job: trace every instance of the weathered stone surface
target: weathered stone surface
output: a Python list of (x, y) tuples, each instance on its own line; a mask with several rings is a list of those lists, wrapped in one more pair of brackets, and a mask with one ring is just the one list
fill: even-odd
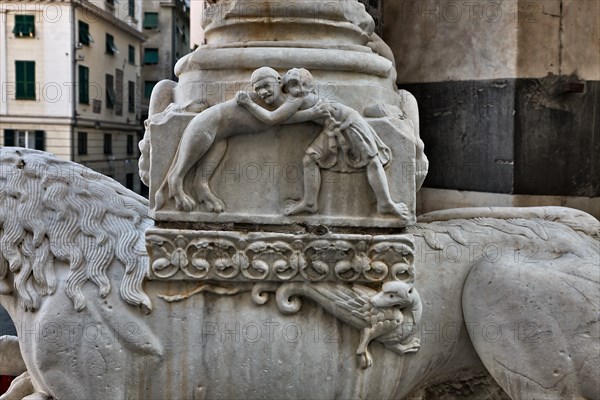
[(414, 284), (415, 273), (412, 263), (414, 259), (414, 241), (410, 235), (368, 235), (346, 234), (306, 235), (257, 232), (243, 233), (232, 231), (196, 231), (157, 229), (149, 229), (146, 233), (146, 243), (150, 256), (150, 279), (165, 280), (186, 280), (242, 282), (285, 282), (289, 281), (304, 282), (345, 282), (368, 283), (403, 280)]
[[(598, 319), (600, 223), (586, 214), (562, 208), (452, 210), (426, 215), (415, 224), (414, 196), (428, 172), (414, 96), (395, 88), (390, 50), (372, 32), (373, 22), (358, 1), (241, 2), (213, 0), (206, 26), (209, 44), (177, 65), (180, 82), (161, 81), (152, 97), (140, 164), (143, 178), (152, 186), (152, 222), (147, 201), (81, 166), (26, 149), (3, 150), (0, 163), (0, 299), (17, 325), (22, 360), (27, 368), (6, 396), (37, 399), (66, 398), (273, 398), (400, 398), (445, 382), (472, 381), (487, 371), (512, 398), (600, 397), (600, 389), (594, 379), (600, 365)], [(290, 176), (251, 184), (265, 159), (270, 167), (292, 162), (301, 163), (302, 182), (291, 182)], [(210, 83), (231, 91), (224, 91), (198, 91)], [(293, 6), (298, 6), (298, 19), (285, 14)], [(316, 74), (298, 67), (299, 56)], [(224, 177), (244, 173), (232, 185)]]
[[(39, 398), (399, 398), (431, 384), (482, 376), (485, 367), (511, 398), (599, 397), (600, 391), (596, 377), (600, 355), (598, 326), (600, 223), (585, 213), (563, 208), (449, 210), (423, 216), (419, 224), (406, 230), (414, 237), (415, 278), (378, 283), (321, 282), (317, 283), (147, 280), (149, 263), (144, 248), (148, 226), (147, 202), (104, 176), (88, 175), (90, 170), (34, 150), (15, 149), (2, 151), (0, 190), (2, 216), (0, 274), (0, 301), (17, 324), (23, 359), (28, 369), (10, 395), (22, 396), (34, 391)], [(268, 256), (269, 245), (256, 247)], [(262, 261), (276, 265), (274, 257)], [(330, 261), (340, 255), (332, 250)]]
[[(418, 129), (418, 110), (412, 96), (406, 92), (397, 93), (393, 104), (374, 102), (363, 105), (358, 111), (339, 100), (358, 100), (360, 94), (369, 96), (368, 89), (352, 93), (341, 89), (328, 99), (321, 91), (327, 87), (319, 84), (306, 69), (290, 69), (282, 78), (274, 69), (263, 67), (253, 72), (252, 92), (239, 91), (235, 98), (200, 110), (184, 128), (187, 116), (179, 115), (181, 107), (174, 105), (150, 118), (147, 135), (141, 147), (150, 159), (149, 176), (154, 219), (160, 221), (279, 224), (303, 223), (313, 225), (368, 227), (401, 227), (414, 223), (416, 190), (422, 183), (428, 167)], [(289, 87), (296, 82), (306, 87), (303, 94), (288, 94)], [(262, 101), (261, 82), (269, 83), (268, 99)], [(157, 93), (156, 99), (169, 98), (170, 86), (165, 94)], [(209, 100), (199, 99), (191, 104), (209, 104)], [(303, 77), (293, 77), (302, 71)]]

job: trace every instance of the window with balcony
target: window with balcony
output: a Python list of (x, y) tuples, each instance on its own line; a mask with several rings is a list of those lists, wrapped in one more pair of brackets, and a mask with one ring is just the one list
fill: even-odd
[(13, 33), (16, 38), (25, 38), (29, 37), (31, 38), (35, 37), (35, 26), (34, 15), (15, 15), (15, 24), (13, 29)]
[(15, 70), (16, 92), (16, 100), (36, 100), (35, 65), (35, 61), (15, 61)]

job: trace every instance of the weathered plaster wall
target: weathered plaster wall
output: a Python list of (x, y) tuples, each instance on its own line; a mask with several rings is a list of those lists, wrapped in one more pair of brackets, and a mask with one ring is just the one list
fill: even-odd
[(425, 187), (526, 195), (599, 197), (600, 193), (600, 162), (596, 156), (600, 151), (600, 125), (594, 116), (598, 115), (600, 70), (600, 2), (596, 0), (566, 0), (454, 1), (450, 0), (430, 1), (399, 0), (385, 3), (384, 38), (391, 46), (396, 58), (399, 86), (412, 92), (420, 103), (421, 133), (432, 166)]
[(600, 80), (600, 2), (596, 0), (544, 0), (533, 2), (523, 2), (519, 18), (518, 43), (518, 73), (520, 78), (532, 78), (543, 77), (549, 74), (560, 75), (575, 75), (584, 80)]
[(398, 73), (398, 81), (402, 83), (433, 82), (472, 79), (491, 79), (511, 77), (516, 75), (518, 24), (517, 0), (507, 0), (500, 2), (479, 1), (431, 0), (394, 0), (385, 3), (384, 28), (384, 38), (390, 45), (395, 54)]

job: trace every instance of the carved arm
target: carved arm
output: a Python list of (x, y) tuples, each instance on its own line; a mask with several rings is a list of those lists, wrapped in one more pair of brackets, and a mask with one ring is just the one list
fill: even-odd
[(255, 103), (249, 96), (243, 92), (237, 94), (236, 98), (239, 105), (245, 108), (258, 119), (262, 122), (269, 125), (277, 125), (289, 119), (299, 109), (302, 104), (302, 101), (298, 99), (289, 99), (283, 103), (280, 107), (273, 111), (269, 111)]

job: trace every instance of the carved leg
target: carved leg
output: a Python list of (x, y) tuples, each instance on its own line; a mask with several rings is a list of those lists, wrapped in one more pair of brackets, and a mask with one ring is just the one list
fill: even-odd
[(377, 199), (377, 211), (383, 214), (393, 214), (405, 220), (411, 220), (411, 214), (404, 202), (396, 204), (391, 197), (387, 177), (384, 169), (379, 159), (375, 156), (367, 166), (367, 177), (370, 185)]
[(293, 215), (305, 212), (309, 213), (313, 213), (317, 212), (317, 204), (319, 192), (320, 191), (321, 179), (320, 168), (312, 159), (309, 155), (305, 155), (303, 159), (304, 173), (304, 194), (302, 199), (300, 202), (291, 204), (285, 211), (285, 215)]
[(227, 139), (215, 143), (199, 163), (196, 173), (194, 184), (196, 191), (198, 200), (202, 202), (206, 205), (207, 211), (219, 213), (225, 211), (225, 203), (213, 193), (210, 187), (210, 180), (214, 172), (219, 165), (224, 155), (228, 145)]
[(214, 134), (207, 130), (203, 129), (204, 118), (200, 114), (192, 120), (184, 132), (173, 164), (168, 173), (167, 180), (169, 193), (169, 197), (174, 198), (177, 209), (185, 211), (192, 211), (196, 205), (196, 201), (190, 196), (185, 193), (183, 186), (184, 178), (196, 162), (201, 159), (206, 152), (213, 146)]
[(366, 328), (361, 331), (361, 340), (357, 349), (356, 353), (359, 358), (359, 363), (360, 367), (364, 369), (369, 368), (372, 364), (372, 358), (368, 350), (368, 346), (370, 341), (370, 328)]
[(175, 175), (168, 177), (169, 197), (174, 199), (176, 204), (177, 209), (189, 212), (194, 210), (196, 203), (194, 199), (186, 194), (183, 188), (183, 178)]
[(400, 354), (403, 354), (413, 352), (417, 352), (420, 348), (420, 338), (413, 337), (408, 343), (404, 343), (386, 344), (386, 348), (387, 348)]

